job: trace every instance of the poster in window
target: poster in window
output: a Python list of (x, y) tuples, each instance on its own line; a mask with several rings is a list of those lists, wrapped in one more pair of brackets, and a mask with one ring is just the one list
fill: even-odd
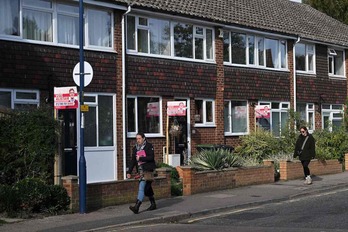
[(269, 106), (265, 105), (259, 105), (255, 107), (255, 112), (256, 118), (265, 118), (269, 119), (270, 117), (270, 111)]
[(167, 112), (168, 116), (186, 116), (186, 109), (187, 109), (186, 105), (186, 101), (170, 101), (172, 102), (167, 102)]
[(155, 116), (158, 117), (160, 113), (159, 110), (159, 102), (151, 102), (147, 104), (147, 117)]
[(235, 118), (246, 118), (247, 112), (247, 107), (245, 106), (236, 106), (235, 109), (234, 114)]

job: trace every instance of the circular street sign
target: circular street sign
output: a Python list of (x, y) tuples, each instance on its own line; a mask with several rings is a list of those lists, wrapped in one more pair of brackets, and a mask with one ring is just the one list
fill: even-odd
[[(91, 65), (86, 61), (84, 61), (84, 74), (85, 72), (84, 79), (84, 87), (85, 87), (90, 84), (91, 80), (92, 82), (93, 74), (93, 70)], [(73, 70), (73, 79), (76, 85), (79, 86), (80, 86), (80, 62), (76, 64)]]

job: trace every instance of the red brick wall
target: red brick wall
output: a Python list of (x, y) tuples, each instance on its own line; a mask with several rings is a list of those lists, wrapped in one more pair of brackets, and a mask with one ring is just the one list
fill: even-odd
[[(343, 171), (342, 168), (342, 164), (337, 160), (330, 160), (322, 161), (315, 159), (310, 162), (309, 168), (312, 176), (313, 175), (320, 175), (331, 174), (340, 173)], [(297, 161), (280, 161), (280, 169), (279, 167), (280, 175), (280, 180), (288, 180), (300, 178), (304, 177), (304, 174), (302, 166), (300, 161), (296, 160)]]
[[(103, 207), (135, 202), (137, 196), (138, 190), (138, 180), (130, 179), (128, 180), (124, 180), (104, 183), (88, 184), (86, 192), (86, 207), (88, 211), (98, 209)], [(167, 198), (171, 197), (170, 170), (168, 169), (157, 169), (158, 175), (152, 185), (155, 195), (155, 199)], [(66, 189), (71, 200), (70, 208), (73, 212), (77, 212), (79, 208), (79, 193), (78, 178), (70, 176), (63, 178), (63, 187)]]
[(289, 84), (290, 80), (289, 76), (289, 72), (281, 72), (266, 70), (256, 69), (252, 69), (245, 67), (237, 67), (225, 66), (225, 99), (250, 99), (265, 100), (286, 101), (290, 101), (290, 93)]
[(190, 195), (198, 193), (220, 190), (234, 188), (240, 186), (250, 185), (255, 184), (270, 183), (274, 182), (274, 169), (273, 164), (269, 166), (265, 166), (245, 168), (236, 168), (228, 170), (220, 171), (196, 171), (192, 168), (188, 166), (185, 167), (181, 166), (176, 168), (182, 180), (183, 184), (183, 195)]
[(218, 37), (219, 33), (218, 29), (216, 29), (215, 34), (216, 35), (215, 40), (215, 48), (216, 50), (215, 57), (217, 65), (217, 74), (216, 72), (217, 78), (216, 94), (215, 99), (215, 123), (216, 127), (214, 133), (215, 131), (215, 139), (214, 144), (224, 144), (224, 101), (225, 83), (223, 59), (223, 39)]
[(126, 59), (127, 61), (127, 94), (142, 95), (170, 96), (195, 98), (196, 97), (215, 98), (216, 82), (216, 65), (212, 64), (206, 64), (189, 62), (167, 59), (159, 59), (147, 57), (135, 56), (128, 55)]
[[(79, 49), (64, 48), (52, 46), (38, 45), (8, 41), (1, 41), (0, 44), (0, 88), (7, 88), (34, 89), (40, 89), (42, 99), (50, 97), (50, 103), (53, 107), (53, 87), (70, 86), (75, 86), (73, 79), (73, 68), (79, 61)], [(85, 60), (89, 62), (93, 68), (94, 74), (92, 82), (85, 88), (85, 92), (99, 92), (116, 93), (116, 75), (117, 69), (115, 62), (118, 58), (117, 53), (111, 53), (91, 51), (85, 51)]]

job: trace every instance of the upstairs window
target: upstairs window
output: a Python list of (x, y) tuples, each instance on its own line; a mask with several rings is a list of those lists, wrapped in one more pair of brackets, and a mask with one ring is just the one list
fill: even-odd
[(128, 52), (174, 57), (178, 58), (213, 61), (213, 29), (188, 23), (178, 22), (162, 19), (157, 19), (138, 16), (127, 16), (127, 46)]
[(59, 4), (58, 2), (57, 7), (57, 17), (58, 26), (57, 24), (58, 43), (65, 44), (75, 45), (79, 45), (79, 10), (78, 6), (69, 5), (63, 4)]
[(224, 52), (223, 57), (225, 62), (228, 63), (238, 65), (254, 66), (263, 68), (278, 69), (287, 69), (287, 58), (286, 41), (273, 38), (268, 38), (260, 36), (245, 34), (244, 33), (228, 32), (224, 31)]
[(331, 76), (335, 76), (344, 77), (344, 52), (343, 50), (331, 49), (328, 49), (328, 61), (329, 75)]
[(23, 0), (23, 38), (25, 39), (43, 41), (49, 42), (53, 42), (53, 5), (51, 1), (39, 0), (35, 1), (31, 0)]
[(1, 0), (0, 3), (0, 35), (6, 35), (19, 36), (20, 27), (19, 12), (19, 1), (17, 0)]
[[(75, 47), (79, 46), (79, 9), (78, 5), (72, 2), (47, 0), (0, 0), (0, 36), (9, 39), (16, 39), (20, 38), (29, 41), (34, 41), (37, 43), (41, 43), (57, 45), (67, 45)], [(105, 49), (109, 50), (113, 48), (113, 15), (111, 11), (101, 9), (101, 8), (96, 9), (89, 5), (85, 7), (85, 28), (84, 43), (87, 48)]]
[(315, 46), (311, 44), (307, 44), (300, 43), (296, 44), (295, 49), (296, 70), (302, 72), (311, 73), (315, 73)]
[(88, 35), (88, 39), (87, 43), (89, 46), (104, 47), (112, 47), (112, 33), (113, 35), (112, 26), (112, 14), (109, 12), (100, 10), (92, 9), (87, 9), (87, 15)]

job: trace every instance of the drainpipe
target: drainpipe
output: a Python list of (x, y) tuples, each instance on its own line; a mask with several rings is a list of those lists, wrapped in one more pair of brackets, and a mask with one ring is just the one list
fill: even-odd
[(296, 103), (297, 105), (296, 96), (297, 91), (296, 86), (296, 65), (295, 52), (295, 48), (296, 44), (300, 42), (301, 39), (299, 35), (293, 46), (293, 78), (294, 84), (293, 82), (294, 86), (294, 112), (296, 112)]
[(122, 16), (122, 66), (122, 114), (123, 134), (123, 169), (124, 177), (122, 178), (126, 179), (126, 150), (126, 139), (127, 135), (126, 128), (126, 86), (125, 74), (126, 76), (125, 69), (126, 48), (125, 43), (126, 43), (125, 26), (125, 18), (127, 14), (131, 11), (131, 6), (129, 5), (127, 10)]

